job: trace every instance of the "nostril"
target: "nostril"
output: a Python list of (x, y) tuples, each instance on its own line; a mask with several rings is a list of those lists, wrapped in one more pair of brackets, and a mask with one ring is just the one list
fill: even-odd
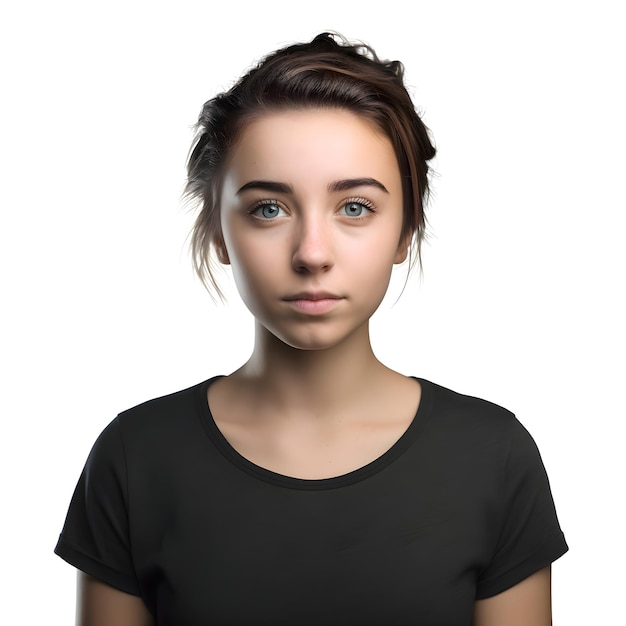
[(304, 270), (316, 270), (332, 265), (332, 256), (328, 247), (316, 243), (314, 244), (302, 245), (298, 246), (294, 252), (292, 260), (294, 267)]
[(332, 264), (330, 261), (314, 261), (310, 259), (306, 260), (298, 259), (294, 259), (292, 265), (295, 271), (299, 273), (325, 271), (331, 268)]
[(326, 241), (318, 238), (311, 238), (298, 241), (293, 252), (292, 265), (297, 272), (315, 272), (330, 268), (332, 265), (332, 253), (330, 247)]

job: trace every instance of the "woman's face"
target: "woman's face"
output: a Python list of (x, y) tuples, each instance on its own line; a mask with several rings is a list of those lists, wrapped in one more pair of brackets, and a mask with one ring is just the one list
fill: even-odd
[(229, 155), (220, 202), (225, 249), (218, 249), (220, 260), (231, 264), (236, 284), (243, 300), (262, 327), (287, 344), (300, 349), (322, 349), (336, 345), (356, 331), (364, 329), (386, 293), (393, 264), (404, 260), (409, 242), (400, 240), (403, 219), (401, 177), (391, 142), (368, 121), (348, 111), (332, 109), (310, 109), (269, 113), (248, 124)]

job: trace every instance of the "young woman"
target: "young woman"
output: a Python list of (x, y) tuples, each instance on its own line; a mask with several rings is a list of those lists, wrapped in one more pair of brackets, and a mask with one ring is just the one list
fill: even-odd
[(428, 381), (401, 375), (377, 361), (370, 344), (368, 322), (386, 293), (393, 265), (419, 259), (431, 158), (436, 152), (404, 86), (401, 63), (380, 61), (372, 49), (324, 33), (308, 43), (291, 46), (271, 54), (227, 92), (205, 103), (188, 165), (188, 196), (201, 205), (191, 242), (198, 272), (215, 289), (210, 253), (230, 265), (240, 294), (255, 319), (255, 341), (250, 359), (239, 370), (123, 412), (104, 431), (93, 448), (75, 492), (56, 552), (79, 569), (78, 624), (93, 626), (246, 624), (289, 625), (376, 625), (541, 626), (550, 624), (550, 563), (568, 550), (558, 523), (545, 471), (533, 440), (509, 411), (483, 400), (461, 395)]

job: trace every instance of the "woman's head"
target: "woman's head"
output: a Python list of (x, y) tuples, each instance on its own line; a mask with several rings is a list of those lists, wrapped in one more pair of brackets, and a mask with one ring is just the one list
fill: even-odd
[(370, 46), (351, 43), (324, 32), (308, 43), (296, 44), (279, 50), (269, 55), (243, 77), (228, 91), (220, 94), (205, 103), (197, 124), (197, 133), (188, 161), (188, 179), (185, 192), (188, 199), (201, 205), (193, 230), (191, 244), (196, 269), (203, 282), (219, 291), (212, 272), (211, 249), (222, 242), (219, 199), (227, 157), (246, 125), (267, 113), (312, 108), (344, 109), (364, 118), (378, 127), (391, 142), (398, 162), (403, 188), (403, 213), (402, 238), (407, 240), (412, 236), (415, 249), (414, 260), (418, 258), (425, 227), (424, 207), (429, 191), (429, 161), (436, 154), (427, 129), (417, 113), (403, 82), (403, 65), (398, 61), (381, 61)]

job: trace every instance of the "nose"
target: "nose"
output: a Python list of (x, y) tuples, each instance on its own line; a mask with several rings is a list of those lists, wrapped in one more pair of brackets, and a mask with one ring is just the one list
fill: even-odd
[(331, 235), (329, 226), (322, 217), (308, 216), (300, 220), (294, 232), (292, 266), (295, 271), (301, 273), (316, 273), (328, 271), (333, 266), (333, 255)]

